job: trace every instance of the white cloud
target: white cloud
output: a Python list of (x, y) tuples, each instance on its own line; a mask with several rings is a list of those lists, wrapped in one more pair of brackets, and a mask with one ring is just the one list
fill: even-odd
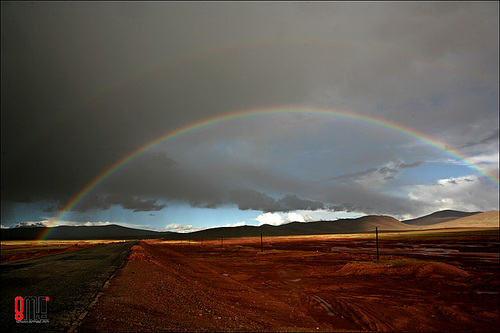
[(65, 220), (59, 220), (55, 222), (49, 219), (46, 219), (38, 221), (24, 221), (16, 224), (16, 227), (25, 227), (38, 226), (36, 227), (43, 226), (47, 227), (68, 226), (99, 226), (118, 225), (130, 228), (143, 229), (146, 227), (144, 225), (127, 223), (123, 222), (97, 221), (91, 222), (89, 221), (85, 222)]
[(102, 226), (116, 224), (132, 228), (137, 227), (142, 227), (144, 226), (130, 224), (119, 222), (113, 223), (108, 221), (104, 222), (101, 221), (97, 222), (83, 222), (64, 220), (53, 221), (49, 219), (45, 219), (38, 221), (27, 221), (21, 222), (16, 226), (40, 226), (42, 225), (47, 227), (68, 226)]
[(234, 224), (230, 224), (224, 225), (227, 227), (232, 227), (245, 226), (246, 224), (246, 222), (244, 221), (239, 221), (241, 222), (232, 223)]
[(318, 210), (316, 211), (308, 211), (307, 213), (311, 220), (312, 221), (320, 221), (322, 220), (327, 221), (331, 221), (339, 219), (353, 218), (357, 218), (365, 215), (365, 214), (357, 212), (338, 211), (322, 210)]
[(333, 220), (351, 218), (355, 218), (360, 217), (365, 215), (365, 214), (357, 212), (337, 211), (323, 210), (316, 210), (312, 211), (298, 211), (286, 213), (265, 213), (258, 216), (255, 220), (259, 222), (259, 225), (267, 224), (276, 226), (292, 222), (309, 222), (325, 220)]
[(227, 227), (234, 227), (245, 226), (246, 224), (246, 222), (244, 221), (239, 221), (241, 222), (229, 223), (225, 225), (216, 225), (208, 227), (208, 229), (214, 228)]
[(174, 223), (173, 223), (166, 225), (166, 227), (162, 230), (160, 231), (171, 231), (181, 233), (185, 233), (203, 230), (207, 228), (205, 227), (194, 227), (194, 225), (182, 225)]
[(392, 161), (387, 163), (383, 167), (377, 168), (372, 168), (362, 172), (353, 174), (351, 175), (359, 175), (359, 177), (354, 178), (354, 182), (366, 188), (370, 188), (375, 189), (379, 188), (384, 185), (387, 181), (396, 177), (402, 170), (410, 168), (415, 168), (419, 166), (424, 163), (419, 161), (407, 164), (401, 161), (396, 162)]
[(294, 213), (296, 212), (290, 212), (292, 213), (288, 213), (288, 215), (287, 219), (291, 222), (308, 222), (312, 221), (312, 218), (310, 216), (302, 214)]
[(498, 169), (499, 161), (499, 152), (495, 152), (497, 153), (489, 154), (483, 154), (479, 155), (469, 158), (469, 161), (477, 165), (492, 165), (497, 167)]
[(470, 167), (470, 164), (472, 164), (483, 169), (483, 170), (492, 169), (498, 170), (499, 164), (499, 151), (491, 153), (484, 153), (469, 157), (465, 161), (461, 159), (455, 159), (447, 158), (444, 162), (457, 165), (462, 165)]
[(490, 184), (485, 187), (486, 180), (475, 175), (468, 175), (470, 176), (454, 177), (438, 180), (437, 183), (429, 185), (418, 185), (411, 187), (408, 193), (411, 200), (425, 203), (429, 210), (436, 211), (446, 209), (452, 209), (464, 211), (484, 211), (489, 210), (493, 207), (498, 207), (498, 188)]
[(217, 225), (206, 227), (196, 227), (193, 225), (182, 225), (174, 223), (169, 224), (164, 228), (158, 231), (171, 231), (181, 233), (187, 233), (199, 231), (207, 229), (225, 227), (232, 227), (245, 226), (247, 222), (243, 221), (239, 221), (241, 222), (230, 223), (225, 225)]
[(254, 219), (259, 222), (259, 225), (267, 224), (272, 225), (280, 225), (286, 223), (284, 219), (280, 214), (276, 213), (272, 213), (268, 212), (260, 215)]
[[(102, 226), (114, 224), (108, 221), (107, 221), (105, 222), (87, 222), (80, 225), (89, 226)], [(127, 225), (124, 223), (120, 223), (120, 225)]]
[(302, 213), (293, 212), (280, 214), (278, 213), (272, 213), (268, 212), (260, 215), (254, 219), (259, 222), (259, 225), (267, 224), (276, 226), (284, 224), (291, 222), (310, 222), (314, 219), (309, 215)]

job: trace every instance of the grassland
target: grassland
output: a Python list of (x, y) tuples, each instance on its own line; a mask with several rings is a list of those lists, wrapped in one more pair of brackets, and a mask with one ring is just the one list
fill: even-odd
[(119, 242), (122, 240), (87, 240), (83, 241), (79, 240), (58, 240), (36, 241), (1, 240), (1, 263), (5, 262), (30, 258), (45, 255), (74, 250), (95, 245)]

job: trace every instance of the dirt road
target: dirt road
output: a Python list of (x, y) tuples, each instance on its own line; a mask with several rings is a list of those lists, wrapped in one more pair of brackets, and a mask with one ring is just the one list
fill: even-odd
[[(1, 316), (2, 328), (6, 328), (8, 332), (68, 331), (73, 323), (94, 299), (96, 294), (100, 291), (103, 285), (122, 263), (126, 257), (131, 246), (138, 242), (135, 241), (94, 246), (78, 250), (2, 264), (1, 269), (1, 283), (2, 287), (1, 298)], [(17, 296), (25, 297), (30, 296), (45, 296), (49, 297), (47, 313), (48, 317), (48, 323), (17, 323), (14, 317), (15, 313), (14, 301)]]

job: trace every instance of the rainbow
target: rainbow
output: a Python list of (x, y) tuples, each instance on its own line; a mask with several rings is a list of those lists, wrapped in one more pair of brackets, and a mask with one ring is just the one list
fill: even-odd
[(416, 139), (447, 154), (452, 157), (463, 162), (472, 169), (477, 171), (498, 187), (499, 185), (499, 179), (497, 175), (480, 167), (474, 163), (465, 155), (458, 150), (450, 147), (444, 143), (424, 133), (392, 121), (350, 111), (337, 110), (333, 110), (315, 107), (279, 106), (277, 107), (242, 110), (216, 116), (186, 125), (166, 133), (127, 154), (105, 169), (77, 193), (73, 197), (59, 212), (56, 216), (50, 219), (48, 227), (37, 239), (42, 240), (47, 239), (53, 227), (63, 218), (83, 199), (94, 189), (107, 178), (125, 165), (147, 151), (165, 142), (182, 135), (204, 127), (234, 119), (246, 118), (261, 115), (288, 114), (305, 114), (328, 115), (362, 122), (382, 127), (405, 135)]

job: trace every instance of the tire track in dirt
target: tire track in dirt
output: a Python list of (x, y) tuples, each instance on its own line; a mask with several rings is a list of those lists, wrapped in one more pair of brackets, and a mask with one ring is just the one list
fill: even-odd
[(333, 327), (351, 330), (376, 331), (381, 332), (393, 332), (398, 330), (392, 326), (392, 325), (383, 319), (383, 314), (361, 305), (350, 297), (341, 296), (339, 297), (335, 297), (333, 301), (328, 300), (322, 297), (315, 295), (310, 295), (310, 305), (314, 308), (315, 303), (322, 307), (326, 313), (328, 317), (321, 317), (326, 321), (331, 322)]
[[(287, 318), (283, 318), (282, 321), (291, 320), (296, 320), (311, 327), (321, 326), (318, 322), (306, 315), (306, 313), (284, 302), (272, 295), (262, 290), (255, 289), (247, 284), (238, 281), (208, 263), (201, 262), (171, 249), (157, 249), (154, 244), (146, 244), (143, 246), (150, 251), (157, 254), (159, 258), (168, 258), (168, 261), (176, 262), (179, 268), (175, 273), (179, 278), (188, 281), (196, 280), (201, 285), (208, 288), (208, 285), (217, 286), (219, 281), (225, 281), (214, 293), (217, 297), (219, 301), (226, 303), (234, 308), (235, 304), (246, 300), (242, 299), (245, 295), (251, 295), (254, 309), (263, 311), (274, 320), (278, 321), (283, 313), (288, 313)], [(279, 313), (274, 312), (273, 309), (280, 309)], [(209, 283), (201, 281), (209, 279)], [(272, 286), (276, 289), (279, 286)]]
[(332, 307), (332, 305), (320, 297), (318, 296), (312, 295), (314, 296), (310, 296), (315, 300), (326, 310), (328, 315), (331, 316), (338, 316), (338, 315)]
[(308, 315), (316, 319), (317, 321), (329, 326), (336, 331), (360, 331), (362, 328), (349, 318), (350, 314), (346, 309), (341, 309), (330, 302), (323, 297), (316, 295), (312, 295), (302, 292), (300, 296), (301, 302), (300, 306), (306, 311)]
[(350, 315), (349, 317), (353, 320), (355, 324), (360, 326), (364, 330), (373, 330), (379, 332), (391, 332), (398, 331), (393, 326), (381, 318), (384, 318), (383, 314), (376, 311), (371, 308), (366, 307), (361, 305), (357, 302), (352, 301), (347, 298), (336, 298), (336, 302), (340, 308), (348, 310)]

